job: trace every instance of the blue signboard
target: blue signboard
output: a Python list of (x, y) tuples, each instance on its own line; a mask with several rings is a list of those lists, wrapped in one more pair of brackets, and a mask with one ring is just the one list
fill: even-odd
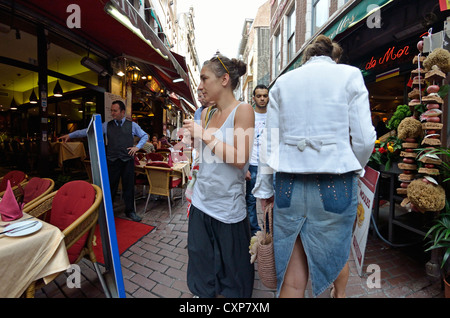
[(100, 205), (98, 222), (99, 224), (106, 270), (102, 275), (96, 263), (96, 270), (106, 294), (107, 297), (122, 298), (126, 297), (125, 292), (116, 233), (114, 217), (106, 157), (106, 153), (101, 119), (101, 115), (94, 115), (87, 130), (87, 134), (93, 182), (103, 190), (103, 206)]

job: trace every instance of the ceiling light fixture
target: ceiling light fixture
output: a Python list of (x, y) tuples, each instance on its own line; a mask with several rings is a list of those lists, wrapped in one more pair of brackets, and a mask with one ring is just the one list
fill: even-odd
[(32, 88), (32, 92), (29, 99), (30, 104), (37, 104), (38, 102), (37, 95), (35, 93), (34, 88)]
[(55, 97), (62, 97), (63, 93), (62, 87), (61, 86), (59, 82), (59, 80), (57, 80), (56, 84), (53, 90), (53, 93)]
[(10, 106), (10, 110), (17, 110), (17, 103), (16, 105), (14, 94), (15, 96), (14, 92), (15, 94), (14, 80), (13, 82), (13, 96)]
[(17, 110), (17, 105), (15, 101), (14, 96), (13, 98), (10, 105), (10, 110)]
[(33, 74), (32, 91), (31, 96), (30, 94), (29, 100), (30, 104), (37, 104), (38, 102), (37, 95), (35, 94), (34, 87), (34, 72)]

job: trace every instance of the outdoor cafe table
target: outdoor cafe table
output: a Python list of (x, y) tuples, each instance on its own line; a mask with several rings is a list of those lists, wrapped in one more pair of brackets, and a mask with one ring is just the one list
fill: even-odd
[(84, 144), (81, 142), (53, 142), (49, 144), (51, 145), (51, 149), (54, 153), (58, 154), (58, 163), (59, 167), (63, 167), (63, 162), (66, 160), (80, 158), (82, 162), (87, 157), (86, 154)]
[[(58, 228), (50, 224), (40, 220), (42, 223), (42, 228), (35, 232), (24, 236), (10, 237), (3, 234), (0, 235), (0, 298), (16, 298), (21, 296), (32, 282), (42, 279), (46, 285), (59, 275), (59, 273), (68, 269), (70, 265), (64, 240), (64, 236)], [(21, 219), (25, 219), (30, 216), (25, 213)], [(4, 225), (10, 222), (0, 221), (0, 225)], [(1, 226), (2, 231), (5, 227)]]
[[(182, 182), (181, 185), (183, 186), (188, 180), (188, 179), (190, 172), (190, 167), (189, 162), (185, 161), (183, 161), (179, 162), (173, 163), (173, 166), (171, 167), (174, 172), (179, 173), (181, 178), (182, 178)], [(145, 171), (146, 161), (139, 161), (140, 165), (135, 165), (135, 172), (138, 174), (144, 174), (145, 176)]]

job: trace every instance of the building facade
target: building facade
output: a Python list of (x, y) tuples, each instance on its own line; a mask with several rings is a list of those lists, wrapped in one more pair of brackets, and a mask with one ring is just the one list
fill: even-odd
[(270, 58), (269, 41), (270, 37), (269, 20), (270, 9), (269, 4), (269, 0), (258, 9), (254, 19), (246, 19), (243, 25), (242, 36), (238, 51), (238, 57), (242, 59), (247, 65), (247, 73), (241, 77), (241, 88), (237, 93), (237, 98), (252, 105), (252, 96), (254, 88), (260, 84), (268, 86), (270, 81), (270, 69), (269, 64)]
[(270, 63), (271, 69), (271, 82), (277, 78), (283, 71), (288, 66), (316, 35), (320, 33), (321, 29), (329, 23), (352, 2), (359, 0), (270, 0), (270, 33), (271, 59)]

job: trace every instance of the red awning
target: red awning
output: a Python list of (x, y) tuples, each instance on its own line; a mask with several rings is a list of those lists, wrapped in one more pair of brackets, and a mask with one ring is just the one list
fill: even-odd
[[(194, 98), (190, 88), (188, 75), (179, 60), (180, 56), (171, 52), (132, 7), (127, 1), (115, 0), (111, 1), (93, 0), (57, 0), (16, 0), (26, 7), (69, 30), (78, 36), (94, 44), (105, 51), (116, 57), (123, 56), (136, 59), (149, 64), (155, 71), (156, 78), (165, 73), (165, 78), (160, 78), (166, 87), (177, 94), (193, 102)], [(68, 7), (75, 4), (79, 6), (81, 21), (80, 28), (68, 28), (67, 19), (75, 12)], [(111, 10), (128, 17), (128, 21), (123, 22), (112, 16)], [(173, 84), (173, 79), (183, 78), (183, 82)], [(122, 23), (132, 24), (136, 33)]]

